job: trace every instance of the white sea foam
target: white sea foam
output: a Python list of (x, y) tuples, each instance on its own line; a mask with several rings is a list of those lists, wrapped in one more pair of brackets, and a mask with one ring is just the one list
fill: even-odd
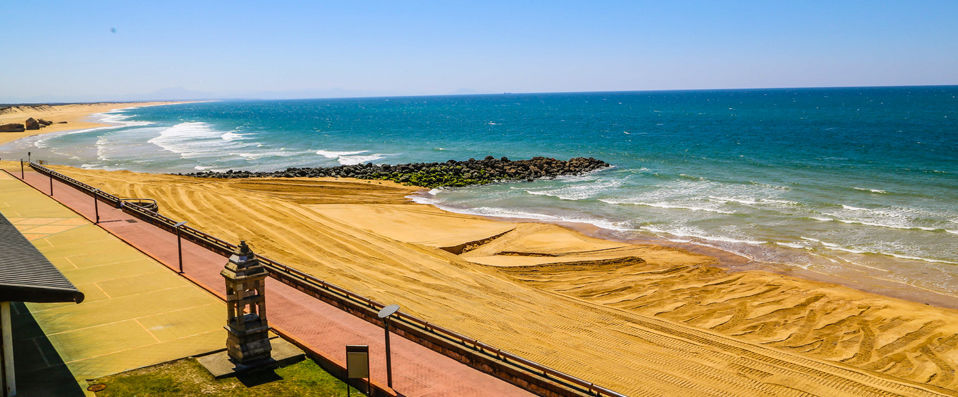
[(351, 165), (360, 164), (377, 160), (384, 158), (387, 155), (379, 153), (368, 154), (364, 155), (364, 153), (369, 153), (369, 150), (353, 151), (337, 151), (317, 150), (315, 154), (331, 159), (336, 159), (339, 164), (344, 165)]
[(701, 177), (689, 175), (688, 174), (680, 173), (679, 176), (686, 179), (698, 181), (707, 181), (706, 177)]
[(588, 199), (593, 197), (607, 190), (621, 186), (622, 180), (598, 180), (592, 183), (574, 184), (566, 185), (555, 189), (539, 190), (525, 190), (527, 194), (555, 197), (564, 200), (568, 200), (572, 201)]
[(708, 196), (709, 200), (723, 203), (737, 203), (742, 205), (751, 206), (771, 205), (776, 207), (785, 206), (796, 206), (801, 205), (797, 202), (788, 200), (762, 198), (757, 199), (752, 197), (740, 198), (736, 197), (714, 196)]
[(96, 147), (97, 159), (101, 161), (105, 161), (109, 159), (106, 156), (106, 151), (108, 146), (107, 144), (107, 140), (106, 136), (99, 136), (95, 144)]
[(916, 223), (922, 218), (931, 218), (936, 217), (936, 214), (931, 214), (924, 210), (913, 208), (906, 208), (902, 207), (870, 209), (846, 205), (842, 205), (842, 211), (830, 212), (823, 212), (822, 214), (834, 218), (829, 220), (843, 223), (903, 230), (942, 231), (943, 229), (934, 227), (924, 226)]
[(878, 194), (887, 194), (887, 191), (878, 189), (874, 189), (858, 187), (853, 187), (854, 190), (863, 191)]
[[(405, 197), (416, 203), (422, 204), (433, 205), (437, 205), (441, 202), (435, 198), (430, 196), (419, 195), (413, 194), (415, 195), (410, 195)], [(455, 212), (454, 210), (450, 212)]]
[(797, 243), (777, 242), (775, 242), (775, 244), (786, 247), (800, 249), (805, 249), (809, 248), (806, 245)]
[(257, 160), (262, 158), (271, 157), (291, 157), (311, 153), (311, 151), (295, 151), (277, 150), (272, 151), (244, 152), (229, 153), (232, 155), (238, 156), (243, 158), (247, 160)]
[(942, 230), (936, 228), (919, 226), (909, 225), (897, 225), (884, 223), (861, 221), (857, 220), (837, 219), (833, 219), (836, 221), (847, 224), (856, 224), (868, 226), (888, 228), (904, 230), (912, 230), (935, 231)]
[(709, 196), (708, 198), (711, 200), (720, 202), (724, 203), (729, 202), (733, 202), (745, 205), (754, 205), (759, 203), (759, 201), (752, 198), (748, 198), (742, 199), (739, 198), (725, 197)]
[(694, 177), (681, 180), (673, 180), (651, 186), (641, 188), (638, 193), (627, 196), (619, 196), (620, 190), (615, 192), (616, 197), (605, 196), (599, 200), (608, 204), (623, 205), (634, 205), (668, 209), (675, 209), (722, 214), (736, 214), (743, 210), (737, 206), (741, 205), (766, 210), (791, 209), (802, 205), (798, 202), (785, 199), (781, 197), (785, 192), (771, 185), (731, 183), (727, 183), (704, 180)]
[(365, 163), (381, 159), (386, 156), (383, 154), (375, 153), (370, 155), (361, 155), (339, 156), (337, 160), (340, 164), (345, 165), (352, 165)]
[(842, 251), (851, 253), (862, 254), (868, 253), (868, 251), (864, 250), (850, 248), (844, 247), (838, 244), (821, 241), (819, 241), (820, 244), (830, 249)]
[(735, 238), (731, 237), (710, 235), (696, 228), (682, 226), (665, 229), (651, 225), (646, 225), (639, 228), (658, 234), (668, 234), (673, 236), (686, 237), (715, 242), (731, 243), (736, 244), (759, 245), (765, 244), (765, 241), (761, 241), (742, 238)]
[[(863, 255), (871, 254), (874, 255), (881, 255), (895, 257), (895, 258), (946, 264), (958, 264), (958, 262), (908, 255), (892, 252), (887, 252), (889, 250), (875, 249), (875, 247), (865, 248), (856, 248), (844, 246), (835, 243), (823, 241), (818, 239), (802, 236), (801, 239), (814, 242), (828, 249), (856, 254)], [(863, 266), (865, 265), (857, 264)]]
[(789, 191), (792, 189), (791, 188), (787, 186), (773, 185), (759, 182), (755, 181), (749, 181), (749, 184), (752, 185), (761, 187), (765, 189), (769, 189), (777, 191)]
[(841, 205), (843, 209), (855, 211), (869, 211), (869, 209), (865, 208), (851, 206), (843, 204)]
[(342, 156), (355, 155), (365, 153), (369, 152), (364, 150), (362, 151), (335, 151), (317, 150), (315, 153), (318, 155), (331, 159), (336, 159)]
[(162, 130), (158, 136), (147, 141), (166, 150), (177, 154), (182, 158), (190, 159), (204, 157), (221, 157), (224, 151), (240, 149), (248, 145), (243, 143), (221, 139), (225, 132), (214, 129), (210, 124), (202, 122), (183, 122)]
[(695, 211), (700, 211), (724, 214), (734, 214), (735, 212), (706, 207), (687, 205), (679, 205), (666, 202), (651, 202), (631, 201), (608, 199), (600, 199), (599, 201), (609, 204), (618, 205), (632, 205), (643, 206), (666, 209), (677, 209)]
[(131, 115), (119, 113), (124, 110), (133, 109), (131, 108), (127, 108), (123, 109), (119, 109), (111, 112), (96, 114), (91, 116), (98, 121), (111, 124), (114, 124), (118, 127), (142, 126), (154, 124), (152, 122), (146, 121), (126, 121), (133, 116)]
[(949, 264), (958, 265), (958, 262), (935, 259), (920, 257), (903, 255), (892, 253), (880, 253), (882, 254), (892, 256), (897, 258), (929, 262)]
[(414, 202), (422, 204), (428, 204), (447, 211), (457, 213), (492, 217), (526, 219), (553, 222), (560, 222), (589, 224), (604, 229), (616, 231), (632, 231), (636, 230), (628, 226), (628, 222), (618, 222), (600, 218), (577, 216), (573, 215), (565, 216), (561, 216), (497, 207), (482, 207), (464, 208), (442, 205), (440, 201), (436, 199), (431, 192), (426, 194), (406, 196)]
[(247, 134), (241, 134), (234, 131), (223, 133), (220, 138), (226, 141), (231, 141), (241, 139), (245, 139), (247, 136)]
[(474, 207), (476, 208), (464, 209), (458, 209), (454, 212), (476, 215), (496, 217), (517, 218), (551, 221), (561, 221), (562, 219), (558, 217), (546, 214), (537, 213), (494, 207)]

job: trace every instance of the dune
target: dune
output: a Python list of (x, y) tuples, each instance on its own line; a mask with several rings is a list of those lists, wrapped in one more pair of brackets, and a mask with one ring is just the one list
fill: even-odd
[(10, 123), (23, 123), (27, 118), (44, 119), (55, 123), (37, 130), (29, 130), (22, 132), (0, 132), (0, 145), (29, 136), (71, 130), (95, 128), (107, 126), (107, 124), (99, 123), (90, 120), (90, 114), (102, 113), (123, 108), (169, 105), (184, 102), (165, 101), (167, 102), (125, 102), (103, 103), (86, 103), (55, 105), (17, 105), (0, 109), (0, 125)]
[(502, 221), (451, 213), (404, 199), (416, 189), (392, 183), (323, 178), (217, 180), (177, 176), (53, 167), (59, 171), (119, 196), (157, 198), (161, 213), (233, 242), (245, 239), (258, 252), (379, 301), (400, 304), (404, 311), (557, 369), (629, 395), (958, 395), (958, 311), (869, 293), (842, 286), (756, 270), (733, 272), (717, 266), (714, 258), (669, 247), (601, 240), (558, 225)]

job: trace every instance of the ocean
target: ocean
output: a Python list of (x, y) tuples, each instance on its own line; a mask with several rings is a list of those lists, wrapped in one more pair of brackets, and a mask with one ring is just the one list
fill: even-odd
[(882, 288), (905, 287), (958, 298), (958, 87), (842, 88), (530, 94), (254, 101), (221, 101), (121, 110), (95, 116), (112, 127), (37, 136), (0, 146), (0, 158), (21, 158), (30, 150), (34, 159), (87, 168), (170, 173), (235, 169), (264, 170), (346, 164), (424, 162), (507, 156), (512, 159), (590, 156), (609, 162), (613, 167), (582, 176), (451, 189), (437, 189), (412, 197), (418, 201), (461, 213), (593, 225), (612, 238), (661, 241), (726, 250), (752, 261), (850, 279), (868, 278), (881, 281)]

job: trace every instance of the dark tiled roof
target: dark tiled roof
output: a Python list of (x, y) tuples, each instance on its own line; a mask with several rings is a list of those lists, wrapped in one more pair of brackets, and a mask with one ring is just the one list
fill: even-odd
[(78, 290), (60, 273), (58, 269), (31, 244), (4, 216), (0, 213), (0, 301), (35, 302), (65, 302), (74, 301), (78, 303), (84, 299), (83, 293)]

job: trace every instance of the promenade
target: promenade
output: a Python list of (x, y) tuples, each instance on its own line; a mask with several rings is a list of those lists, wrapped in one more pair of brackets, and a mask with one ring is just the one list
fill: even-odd
[(177, 276), (152, 259), (48, 197), (7, 174), (0, 172), (0, 210), (85, 296), (83, 303), (30, 303), (14, 305), (17, 340), (15, 354), (21, 395), (77, 395), (83, 393), (88, 379), (220, 349), (226, 341), (222, 326), (226, 306), (217, 297)]
[[(270, 278), (267, 282), (267, 313), (271, 326), (293, 337), (300, 343), (341, 366), (345, 366), (345, 344), (369, 344), (372, 381), (382, 387), (386, 386), (385, 349), (382, 328), (362, 320)], [(518, 396), (531, 394), (510, 384), (476, 370), (394, 334), (391, 340), (393, 386), (398, 394), (413, 396)], [(100, 227), (168, 268), (162, 271), (175, 278), (179, 265), (176, 236), (100, 202)], [(219, 273), (227, 259), (183, 239), (182, 249), (184, 277), (219, 297), (224, 298), (224, 283)], [(52, 198), (89, 219), (94, 219), (94, 205), (92, 197), (54, 180)], [(26, 171), (24, 180), (41, 192), (50, 193), (50, 178), (32, 171)], [(222, 312), (212, 317), (222, 323)], [(8, 179), (20, 183), (7, 175), (3, 176)]]

